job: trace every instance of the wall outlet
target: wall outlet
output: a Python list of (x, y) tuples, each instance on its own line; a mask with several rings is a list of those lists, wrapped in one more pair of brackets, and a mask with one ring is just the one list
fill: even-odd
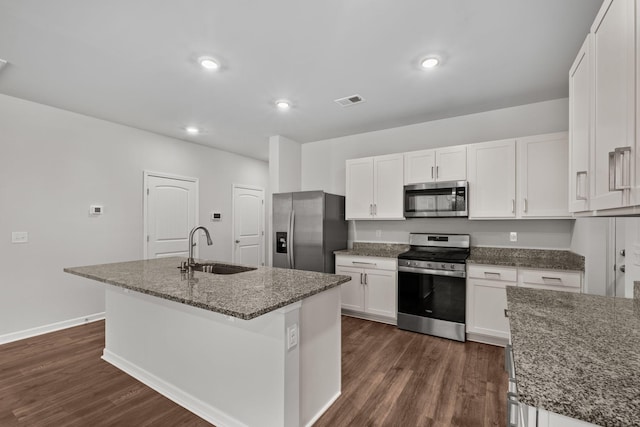
[(517, 242), (517, 232), (510, 232), (510, 241), (513, 242)]
[(12, 243), (27, 243), (28, 241), (28, 232), (12, 232)]
[(297, 345), (298, 343), (298, 329), (297, 324), (293, 324), (287, 328), (287, 350), (291, 349)]

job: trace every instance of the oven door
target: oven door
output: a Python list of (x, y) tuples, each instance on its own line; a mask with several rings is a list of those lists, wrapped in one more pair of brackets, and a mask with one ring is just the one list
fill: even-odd
[(466, 278), (401, 271), (398, 274), (398, 312), (458, 323), (465, 323), (466, 296)]

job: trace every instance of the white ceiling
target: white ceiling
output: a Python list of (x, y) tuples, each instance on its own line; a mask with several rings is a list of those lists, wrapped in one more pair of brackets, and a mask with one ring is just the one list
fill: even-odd
[[(268, 159), (268, 136), (283, 135), (301, 143), (568, 96), (568, 70), (603, 0), (115, 0), (0, 0), (0, 57), (10, 63), (0, 72), (0, 92), (5, 94), (262, 159)], [(222, 62), (223, 69), (213, 73), (202, 70), (195, 62), (200, 55), (212, 55)], [(429, 54), (438, 54), (444, 63), (431, 72), (418, 69), (418, 60)], [(357, 93), (366, 99), (365, 103), (343, 109), (332, 100)], [(272, 103), (279, 98), (288, 98), (295, 104), (289, 112), (278, 111)], [(188, 124), (203, 127), (206, 133), (188, 137), (183, 130)]]

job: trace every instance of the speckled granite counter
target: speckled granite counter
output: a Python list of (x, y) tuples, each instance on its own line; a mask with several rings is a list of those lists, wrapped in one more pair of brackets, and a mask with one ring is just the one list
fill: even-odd
[(65, 272), (128, 289), (231, 316), (248, 320), (334, 287), (350, 280), (348, 276), (266, 267), (260, 267), (256, 270), (230, 275), (220, 275), (195, 271), (192, 279), (186, 279), (177, 267), (187, 258), (172, 257), (156, 259), (68, 268), (64, 268)]
[(607, 297), (507, 286), (508, 308), (518, 390), (522, 403), (603, 426), (640, 426), (640, 307), (631, 299)]
[(376, 257), (397, 258), (398, 255), (409, 250), (409, 244), (384, 243), (353, 242), (353, 249), (335, 251), (334, 254), (339, 255), (368, 256)]
[(472, 247), (470, 256), (467, 260), (467, 263), (511, 266), (529, 268), (533, 268), (576, 271), (584, 271), (584, 257), (569, 251), (561, 250), (553, 250), (510, 248)]

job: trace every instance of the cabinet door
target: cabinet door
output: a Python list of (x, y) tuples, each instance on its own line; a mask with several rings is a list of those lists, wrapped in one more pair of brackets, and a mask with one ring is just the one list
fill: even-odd
[(423, 151), (410, 152), (404, 154), (404, 185), (433, 182), (435, 181), (435, 172), (436, 150), (421, 150)]
[(455, 146), (457, 147), (443, 148), (436, 150), (436, 171), (435, 175), (437, 181), (452, 181), (467, 180), (467, 146)]
[(569, 73), (569, 159), (570, 163), (569, 180), (569, 212), (580, 212), (588, 210), (588, 202), (589, 154), (591, 133), (590, 128), (591, 122), (590, 118), (592, 105), (591, 92), (591, 34), (589, 34), (579, 52)]
[(356, 159), (346, 161), (346, 183), (345, 206), (345, 215), (346, 219), (371, 219), (373, 210), (373, 200), (374, 164), (373, 157)]
[(515, 140), (505, 140), (468, 145), (469, 212), (469, 218), (515, 218), (516, 214), (516, 176), (515, 165), (516, 161)]
[(346, 275), (351, 277), (351, 281), (345, 283), (341, 285), (341, 308), (349, 310), (363, 312), (365, 311), (364, 304), (364, 288), (362, 283), (363, 279), (363, 270), (353, 268), (336, 266), (336, 274), (341, 275)]
[(373, 211), (375, 219), (404, 219), (403, 192), (403, 154), (393, 154), (395, 155), (380, 156), (374, 157), (374, 186)]
[(396, 318), (396, 271), (377, 270), (367, 269), (365, 272), (365, 303), (366, 311), (371, 314), (392, 318)]
[(476, 333), (499, 338), (509, 338), (509, 326), (508, 319), (504, 314), (507, 308), (506, 287), (507, 284), (516, 285), (512, 282), (495, 281), (476, 279), (467, 279), (468, 305), (467, 332)]
[(593, 123), (594, 135), (592, 142), (591, 178), (589, 203), (592, 210), (596, 210), (620, 207), (627, 204), (628, 190), (614, 192), (610, 188), (610, 176), (619, 178), (615, 184), (616, 188), (627, 183), (634, 174), (631, 169), (634, 165), (624, 168), (625, 161), (615, 154), (610, 162), (610, 153), (616, 153), (616, 148), (631, 147), (631, 151), (624, 155), (631, 159), (635, 157), (634, 135), (635, 69), (634, 34), (635, 2), (627, 0), (605, 0), (591, 29), (592, 37), (594, 73), (593, 78), (594, 100)]
[(570, 217), (568, 209), (568, 177), (567, 173), (568, 157), (568, 136), (566, 132), (519, 139), (517, 145), (518, 161), (517, 165), (518, 175), (518, 213), (520, 217)]

